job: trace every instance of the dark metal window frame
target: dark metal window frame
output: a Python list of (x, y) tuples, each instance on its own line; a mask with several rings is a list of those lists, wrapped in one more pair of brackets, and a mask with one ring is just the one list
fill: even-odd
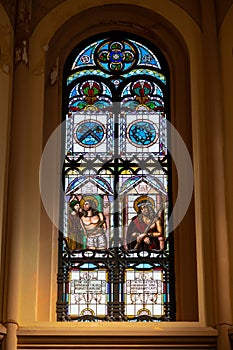
[[(160, 321), (174, 321), (176, 312), (175, 303), (175, 287), (174, 264), (174, 244), (173, 233), (170, 233), (163, 251), (159, 251), (151, 257), (151, 252), (142, 257), (141, 251), (131, 254), (118, 244), (118, 235), (116, 234), (112, 245), (113, 247), (101, 252), (95, 251), (88, 255), (85, 250), (80, 251), (79, 257), (74, 256), (72, 252), (67, 245), (63, 233), (59, 232), (59, 239), (58, 285), (57, 316), (57, 321), (77, 321), (81, 322), (94, 321), (145, 321), (149, 322)], [(127, 267), (132, 266), (137, 266), (139, 260), (146, 264), (150, 264), (154, 267), (161, 267), (163, 270), (164, 278), (169, 288), (169, 300), (163, 304), (165, 312), (163, 317), (140, 316), (129, 319), (124, 312), (124, 306), (123, 295), (119, 295), (119, 284), (123, 291), (124, 277), (124, 272)], [(100, 319), (98, 317), (90, 315), (81, 316), (74, 319), (68, 315), (68, 301), (66, 300), (67, 288), (69, 277), (69, 272), (72, 267), (78, 268), (85, 263), (89, 263), (94, 264), (98, 269), (98, 266), (105, 267), (108, 271), (108, 283), (112, 285), (113, 292), (107, 305), (107, 315)], [(160, 50), (151, 43), (140, 36), (121, 32), (112, 32), (110, 33), (104, 33), (90, 38), (78, 45), (69, 56), (64, 67), (63, 90), (63, 119), (66, 116), (70, 89), (75, 85), (76, 81), (67, 88), (66, 80), (70, 72), (71, 63), (80, 51), (89, 44), (94, 41), (107, 36), (118, 40), (125, 38), (136, 40), (143, 43), (159, 58), (159, 62), (162, 63), (162, 70), (167, 80), (167, 87), (165, 91), (165, 111), (167, 119), (170, 120), (170, 92), (169, 69), (165, 59)], [(168, 175), (169, 183), (168, 189), (169, 205), (169, 212), (171, 212), (172, 194), (171, 171), (171, 159), (169, 153), (167, 156), (158, 160), (160, 165)], [(127, 160), (117, 157), (105, 165), (107, 169), (114, 169), (115, 176), (119, 175), (118, 169), (120, 163), (122, 168), (129, 169), (130, 165)], [(78, 169), (80, 161), (80, 159), (73, 160), (72, 158), (66, 157), (63, 169), (63, 179), (68, 169)], [(120, 102), (119, 96), (113, 88), (113, 100), (117, 107)], [(115, 118), (115, 123), (117, 123), (117, 116), (119, 112), (116, 107), (114, 112)], [(119, 224), (116, 214), (114, 221), (116, 228)], [(146, 75), (139, 78), (153, 81)], [(63, 213), (63, 197), (61, 200), (61, 213)], [(148, 161), (148, 171), (150, 171), (151, 165)], [(115, 197), (116, 206), (118, 200), (116, 192)], [(87, 77), (82, 77), (80, 81), (87, 80)], [(133, 76), (128, 82), (136, 79)], [(96, 81), (101, 79), (95, 76)], [(159, 79), (156, 83), (160, 85)], [(87, 161), (86, 166), (90, 166)], [(115, 134), (116, 139), (119, 135)]]

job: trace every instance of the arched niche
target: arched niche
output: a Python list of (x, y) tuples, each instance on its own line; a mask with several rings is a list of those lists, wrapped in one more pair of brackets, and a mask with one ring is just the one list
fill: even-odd
[[(142, 7), (123, 4), (124, 5), (107, 5), (95, 7), (82, 11), (65, 22), (56, 32), (50, 42), (46, 53), (45, 76), (44, 105), (43, 132), (44, 146), (52, 132), (61, 121), (62, 113), (62, 71), (67, 57), (74, 47), (83, 40), (88, 38), (95, 34), (119, 30), (139, 35), (155, 44), (164, 54), (169, 64), (171, 80), (171, 121), (181, 135), (192, 157), (192, 138), (190, 62), (188, 49), (182, 37), (172, 24), (160, 15)], [(194, 200), (192, 200), (185, 217), (174, 233), (175, 241), (175, 268), (176, 280), (177, 320), (188, 321), (198, 321), (197, 284), (196, 246), (195, 225)], [(38, 306), (41, 300), (52, 294), (50, 310), (38, 308), (38, 320), (46, 320), (51, 310), (54, 318), (56, 298), (56, 278), (55, 274), (56, 260), (56, 247), (53, 251), (53, 262), (50, 257), (45, 263), (44, 255), (51, 257), (51, 249), (56, 243), (56, 232), (50, 244), (41, 243), (39, 285)], [(52, 226), (42, 206), (40, 242), (46, 242), (45, 239), (52, 230)], [(178, 186), (175, 167), (173, 168), (173, 197), (175, 202)], [(48, 269), (53, 272), (50, 278), (42, 276)], [(55, 81), (51, 80), (51, 72), (55, 72)]]

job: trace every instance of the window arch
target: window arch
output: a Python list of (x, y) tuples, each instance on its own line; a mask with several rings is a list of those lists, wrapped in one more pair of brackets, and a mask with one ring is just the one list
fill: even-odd
[(171, 203), (171, 180), (169, 156), (167, 150), (167, 137), (166, 120), (169, 116), (169, 72), (167, 64), (161, 52), (150, 43), (139, 37), (123, 33), (113, 32), (87, 40), (76, 47), (68, 58), (64, 70), (63, 101), (63, 110), (66, 123), (65, 148), (65, 158), (63, 170), (63, 177), (65, 197), (62, 203), (63, 230), (60, 235), (57, 315), (59, 320), (92, 321), (167, 321), (175, 319), (175, 304), (173, 258), (173, 239), (168, 226), (168, 220)]

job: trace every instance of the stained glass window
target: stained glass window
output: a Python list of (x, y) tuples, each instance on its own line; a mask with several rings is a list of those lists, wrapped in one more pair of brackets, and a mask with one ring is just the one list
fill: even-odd
[(64, 197), (62, 201), (61, 212), (63, 229), (60, 233), (57, 313), (59, 321), (94, 322), (112, 321), (145, 322), (171, 321), (175, 319), (175, 305), (173, 259), (173, 242), (168, 223), (171, 201), (171, 177), (169, 155), (167, 149), (168, 133), (165, 121), (169, 118), (169, 72), (165, 59), (158, 49), (143, 39), (122, 33), (112, 33), (82, 43), (72, 52), (64, 68), (63, 108), (66, 131), (64, 140), (65, 158), (63, 169)]

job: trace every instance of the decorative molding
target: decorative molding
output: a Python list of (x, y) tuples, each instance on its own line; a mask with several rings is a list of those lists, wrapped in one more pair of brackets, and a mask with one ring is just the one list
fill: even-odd
[(32, 8), (32, 1), (30, 0), (19, 0), (18, 4), (17, 15), (17, 24), (18, 26), (22, 26), (26, 32), (27, 33), (31, 32), (30, 31), (31, 18)]
[(2, 340), (6, 334), (6, 327), (5, 329), (4, 325), (0, 324), (0, 345)]
[(55, 64), (54, 64), (50, 73), (50, 85), (53, 86), (57, 81), (59, 69), (59, 57), (57, 57), (56, 60)]
[(229, 328), (228, 332), (230, 340), (232, 350), (233, 348), (233, 328), (231, 325), (231, 328)]
[(143, 325), (135, 327), (131, 323), (131, 327), (124, 327), (125, 325), (117, 323), (118, 324), (103, 326), (103, 324), (93, 325), (76, 325), (76, 327), (66, 328), (59, 327), (53, 328), (25, 329), (19, 328), (17, 333), (18, 341), (18, 349), (63, 349), (79, 349), (94, 350), (99, 349), (122, 349), (126, 350), (141, 349), (160, 349), (162, 348), (167, 350), (182, 349), (217, 350), (217, 331), (210, 328), (185, 327), (181, 329), (177, 327), (161, 330), (161, 328), (156, 325), (151, 326), (150, 330)]
[(11, 31), (9, 26), (0, 24), (0, 68), (4, 73), (9, 74), (11, 70), (11, 40), (13, 40), (13, 38), (11, 35)]
[(15, 48), (15, 64), (17, 64), (21, 62), (26, 64), (27, 66), (29, 63), (28, 45), (28, 41), (24, 40), (23, 40), (21, 44), (16, 47)]
[(18, 2), (16, 22), (15, 41), (15, 56), (14, 58), (15, 64), (22, 63), (23, 63), (27, 65), (29, 64), (29, 39), (31, 27), (32, 0), (19, 0)]
[(233, 350), (233, 326), (232, 326), (228, 329), (228, 333), (229, 335), (232, 348)]

